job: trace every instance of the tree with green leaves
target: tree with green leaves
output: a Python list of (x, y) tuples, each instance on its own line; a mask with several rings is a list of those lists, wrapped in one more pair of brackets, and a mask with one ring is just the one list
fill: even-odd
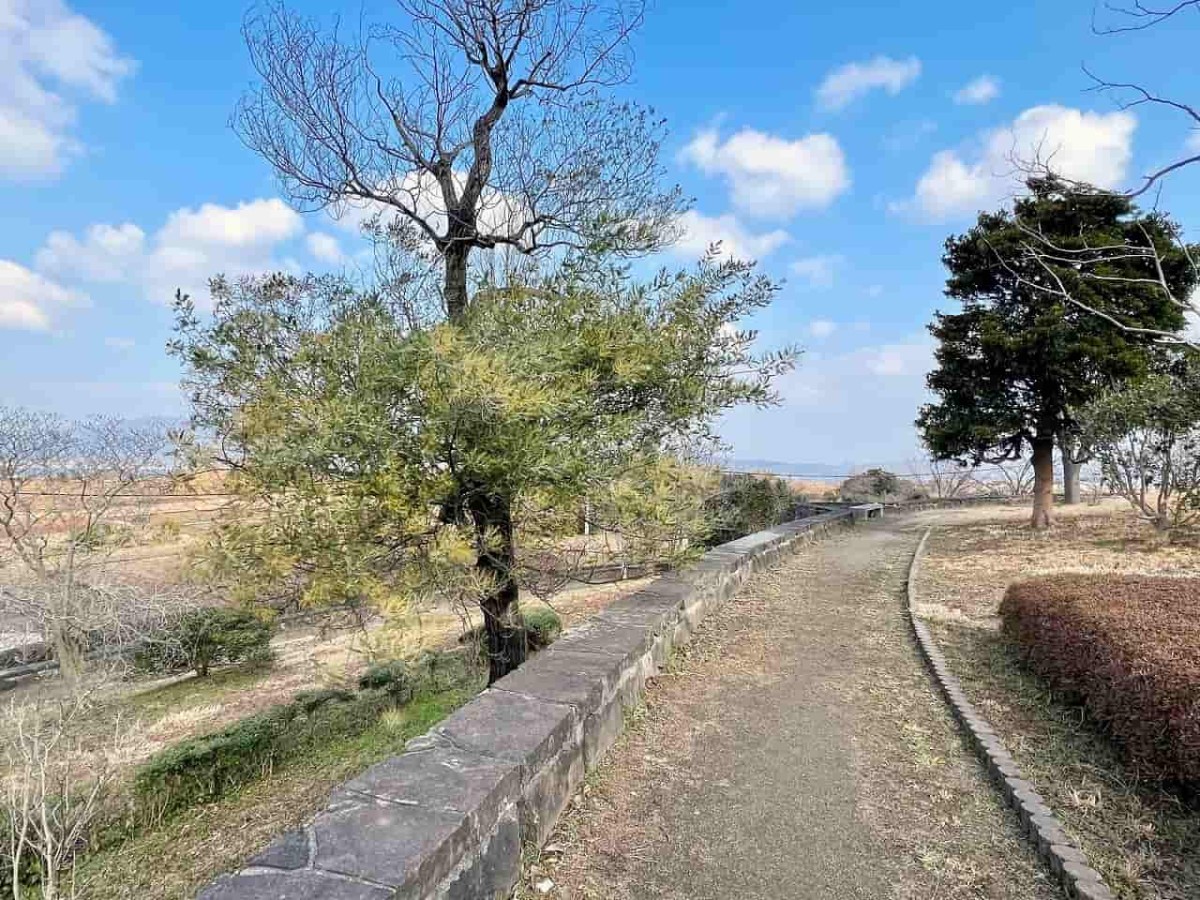
[[(1186, 323), (1180, 307), (1170, 297), (1189, 294), (1197, 274), (1176, 241), (1177, 228), (1164, 214), (1140, 212), (1128, 198), (1047, 179), (1030, 180), (1029, 195), (1016, 201), (1014, 209), (982, 214), (969, 232), (948, 239), (943, 260), (950, 273), (945, 295), (962, 303), (961, 313), (938, 313), (929, 330), (938, 341), (936, 365), (927, 382), (936, 399), (922, 408), (917, 423), (927, 447), (938, 459), (958, 459), (974, 464), (1011, 461), (1031, 454), (1035, 478), (1032, 527), (1049, 527), (1053, 500), (1053, 448), (1078, 432), (1077, 411), (1103, 391), (1146, 375), (1149, 369), (1158, 335), (1180, 332)], [(1155, 250), (1153, 266), (1145, 254), (1113, 255), (1103, 272), (1083, 274), (1070, 255), (1097, 246), (1142, 246), (1150, 242)], [(1041, 235), (1061, 251), (1054, 258), (1035, 251), (1029, 235)], [(1126, 327), (1117, 327), (1104, 316), (1119, 319)], [(1171, 291), (1160, 290), (1160, 273)]]
[(1195, 525), (1200, 519), (1200, 368), (1189, 357), (1179, 357), (1166, 371), (1102, 394), (1079, 413), (1083, 439), (1092, 450), (1106, 484), (1132, 505), (1136, 512), (1162, 534), (1169, 535), (1174, 529)]
[(565, 511), (573, 518), (585, 499), (596, 508), (616, 509), (638, 527), (682, 522), (674, 505), (681, 455), (712, 440), (714, 419), (733, 405), (772, 402), (771, 380), (793, 364), (791, 351), (754, 355), (754, 333), (735, 330), (734, 322), (769, 303), (776, 287), (747, 264), (706, 258), (696, 269), (636, 283), (618, 263), (585, 255), (556, 265), (522, 283), (480, 287), (463, 315), (414, 329), (395, 311), (406, 299), (357, 290), (340, 279), (282, 276), (213, 282), (214, 310), (209, 318), (180, 296), (175, 350), (185, 365), (195, 427), (209, 439), (245, 504), (219, 533), (214, 563), (251, 597), (293, 583), (310, 603), (365, 596), (385, 606), (396, 598), (459, 597), (478, 604), (484, 620), (493, 681), (520, 664), (526, 652), (518, 601), (522, 566), (529, 560), (519, 541)]

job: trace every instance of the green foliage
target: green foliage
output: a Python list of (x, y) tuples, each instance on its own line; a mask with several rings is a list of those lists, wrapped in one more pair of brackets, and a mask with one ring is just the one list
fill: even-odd
[[(547, 607), (536, 607), (524, 611), (521, 618), (522, 624), (521, 628), (528, 650), (535, 651), (544, 649), (554, 642), (562, 632), (562, 621), (554, 610)], [(481, 650), (485, 648), (486, 633), (483, 626), (477, 626), (470, 629), (460, 636), (460, 643), (469, 646), (479, 646)]]
[(179, 743), (156, 754), (136, 772), (134, 787), (140, 805), (152, 817), (168, 814), (176, 810), (215, 799), (270, 772), (276, 766), (334, 739), (356, 735), (370, 728), (395, 701), (390, 691), (370, 688), (356, 693), (334, 690), (303, 692), (289, 702), (243, 719), (215, 733)]
[(776, 288), (745, 264), (707, 259), (693, 272), (661, 275), (645, 284), (633, 283), (624, 269), (584, 257), (516, 284), (480, 288), (461, 320), (412, 326), (399, 313), (405, 298), (362, 293), (338, 279), (276, 277), (213, 282), (214, 317), (202, 322), (188, 299), (180, 298), (175, 352), (185, 364), (196, 432), (211, 436), (235, 467), (229, 482), (254, 515), (232, 516), (221, 529), (209, 560), (210, 571), (246, 599), (263, 599), (297, 587), (308, 604), (358, 597), (385, 607), (431, 596), (478, 599), (495, 589), (494, 578), (512, 578), (513, 512), (519, 530), (545, 509), (576, 512), (587, 500), (645, 524), (689, 522), (678, 511), (669, 476), (678, 471), (677, 448), (701, 446), (712, 437), (715, 418), (734, 405), (772, 403), (771, 379), (792, 365), (794, 353), (752, 354), (753, 335), (730, 326), (769, 302)]
[(416, 680), (409, 666), (402, 660), (393, 660), (372, 665), (361, 674), (358, 683), (360, 689), (367, 690), (373, 689), (386, 691), (400, 702), (405, 702), (412, 697)]
[(544, 649), (554, 642), (562, 632), (563, 628), (561, 619), (553, 609), (543, 606), (524, 611), (522, 618), (524, 624), (528, 646), (532, 650)]
[(194, 670), (201, 676), (207, 676), (211, 666), (238, 663), (264, 663), (270, 660), (269, 643), (274, 632), (273, 618), (266, 611), (219, 607), (209, 607), (187, 611), (164, 631), (152, 637), (139, 651), (136, 662), (139, 668), (150, 671), (165, 672)]
[(1162, 532), (1200, 520), (1200, 366), (1186, 356), (1176, 361), (1169, 371), (1105, 392), (1079, 412), (1082, 437), (1100, 468), (1104, 481), (1129, 501), (1140, 514)]
[(1181, 310), (1160, 288), (1150, 262), (1141, 257), (1112, 261), (1090, 278), (1068, 262), (1044, 261), (1030, 253), (1028, 230), (1036, 231), (1068, 252), (1086, 247), (1154, 242), (1164, 261), (1164, 275), (1176, 297), (1190, 294), (1196, 273), (1173, 240), (1177, 227), (1161, 213), (1143, 214), (1125, 196), (1073, 189), (1052, 180), (1030, 181), (1031, 196), (1017, 201), (1013, 210), (982, 214), (970, 232), (947, 239), (944, 263), (950, 272), (945, 295), (962, 303), (961, 313), (939, 313), (929, 330), (938, 341), (937, 367), (927, 381), (937, 400), (922, 408), (917, 423), (930, 450), (939, 459), (957, 458), (976, 463), (1019, 458), (1036, 436), (1043, 441), (1077, 429), (1074, 413), (1105, 389), (1146, 374), (1152, 360), (1148, 337), (1121, 330), (1095, 314), (1032, 286), (1049, 280), (1048, 269), (1079, 302), (1132, 326), (1175, 332), (1185, 326)]
[(709, 522), (709, 531), (706, 542), (709, 547), (718, 545), (792, 519), (794, 515), (797, 499), (785, 481), (775, 478), (766, 478), (745, 474), (724, 474), (721, 479), (719, 491), (705, 502), (705, 507)]
[(881, 468), (872, 468), (862, 473), (852, 476), (844, 481), (838, 491), (840, 499), (848, 501), (865, 502), (874, 502), (912, 500), (924, 499), (928, 494), (917, 484), (901, 478), (895, 474)]

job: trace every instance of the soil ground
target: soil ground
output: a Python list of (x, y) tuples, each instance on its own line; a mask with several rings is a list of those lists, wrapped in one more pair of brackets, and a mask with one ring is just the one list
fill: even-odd
[(529, 866), (523, 897), (693, 900), (837, 898), (1053, 898), (1059, 894), (962, 740), (940, 698), (935, 695), (909, 636), (901, 599), (904, 574), (921, 530), (910, 520), (892, 520), (831, 538), (754, 577), (736, 599), (711, 616), (663, 676), (656, 680), (626, 734), (580, 793), (539, 858)]

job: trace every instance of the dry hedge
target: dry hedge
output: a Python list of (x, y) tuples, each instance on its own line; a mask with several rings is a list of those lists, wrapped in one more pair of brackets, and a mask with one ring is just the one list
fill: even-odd
[(1140, 773), (1166, 781), (1200, 785), (1200, 579), (1099, 575), (1062, 575), (1018, 582), (1009, 587), (1000, 608), (1004, 631), (1016, 644), (1027, 663), (1056, 688), (1079, 699), (1125, 750), (1130, 765)]

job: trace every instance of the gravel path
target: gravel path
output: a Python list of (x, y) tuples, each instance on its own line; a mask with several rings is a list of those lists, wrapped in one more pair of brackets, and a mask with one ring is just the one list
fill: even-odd
[(580, 794), (538, 860), (531, 864), (521, 897), (699, 900), (746, 898), (922, 898), (1005, 898), (1035, 900), (1059, 896), (954, 728), (921, 667), (902, 615), (901, 592), (906, 566), (920, 534), (913, 522), (891, 521), (832, 538), (753, 578), (739, 597), (707, 620), (697, 636), (655, 683), (625, 736)]

